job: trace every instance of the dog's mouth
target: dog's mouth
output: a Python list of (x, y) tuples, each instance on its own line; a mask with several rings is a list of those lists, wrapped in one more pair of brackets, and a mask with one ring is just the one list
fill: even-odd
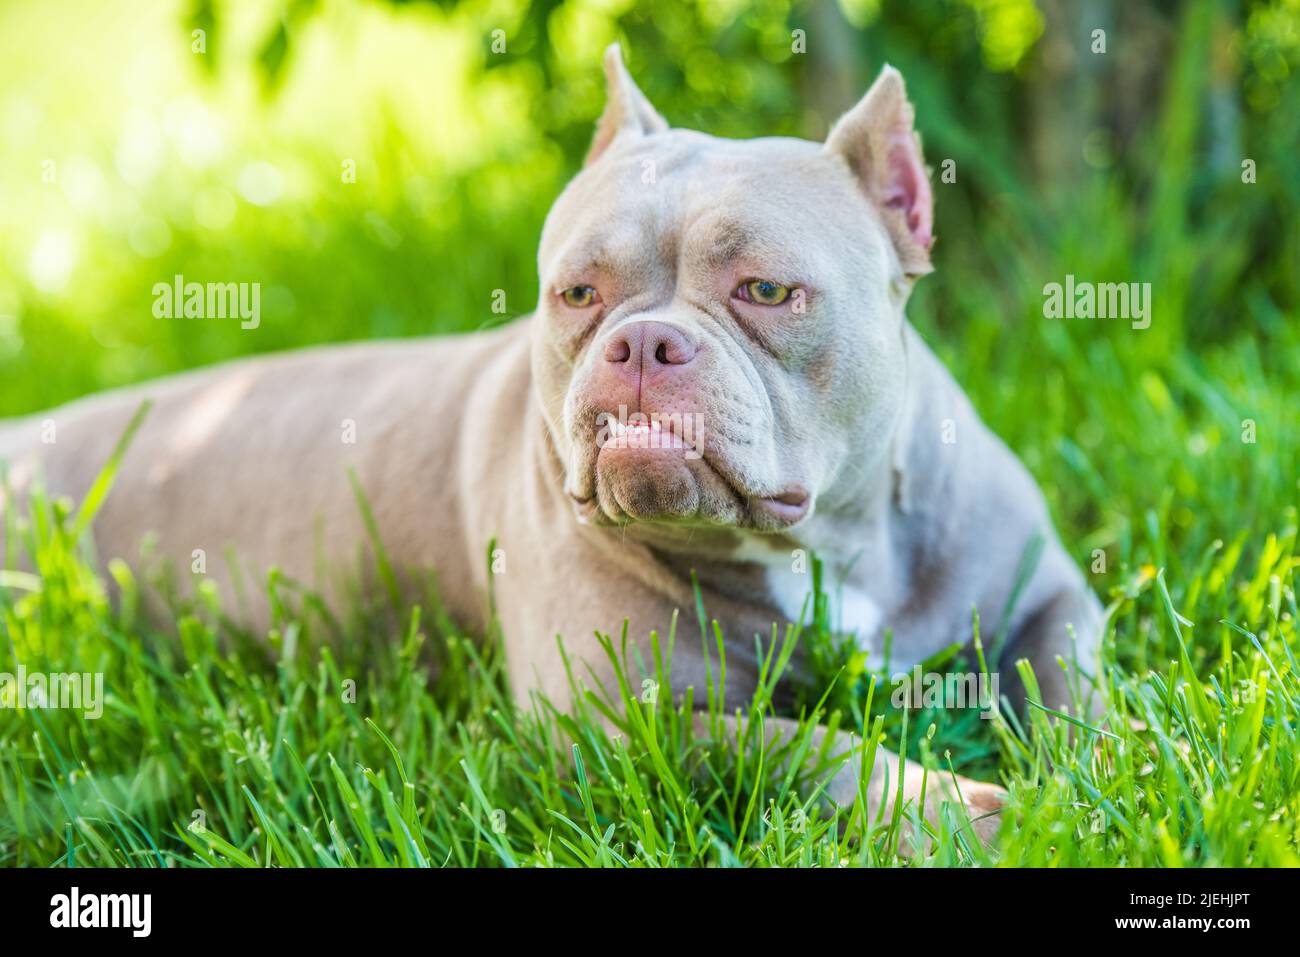
[(613, 421), (609, 424), (609, 438), (600, 446), (602, 450), (612, 444), (616, 447), (676, 450), (689, 454), (693, 452), (699, 457), (703, 458), (702, 441), (682, 434), (684, 430), (677, 420), (670, 419), (665, 421), (656, 418), (646, 421), (623, 422)]
[(592, 525), (625, 525), (637, 522), (738, 527), (766, 531), (784, 530), (804, 520), (812, 511), (813, 497), (803, 485), (791, 485), (772, 494), (751, 489), (718, 451), (681, 429), (679, 419), (651, 420), (608, 425), (608, 437), (589, 463), (591, 480), (581, 492), (568, 489), (578, 520)]
[[(808, 515), (811, 507), (811, 496), (801, 490), (793, 489), (776, 496), (748, 496), (733, 487), (736, 498), (745, 504), (745, 513), (748, 519), (731, 523), (711, 521), (704, 524), (733, 524), (737, 526), (765, 530), (775, 530), (796, 525)], [(597, 493), (583, 496), (570, 492), (569, 496), (579, 520), (585, 524), (625, 524), (635, 521), (654, 521), (651, 517), (636, 518), (621, 510), (612, 516), (603, 510)], [(727, 481), (714, 469), (722, 481)]]

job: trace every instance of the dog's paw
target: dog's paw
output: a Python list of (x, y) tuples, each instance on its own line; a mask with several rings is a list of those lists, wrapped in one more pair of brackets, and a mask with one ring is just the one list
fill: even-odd
[(987, 846), (995, 843), (1001, 824), (1001, 813), (1006, 804), (1008, 795), (1005, 789), (995, 784), (964, 779), (960, 783), (961, 796), (974, 831), (983, 844)]

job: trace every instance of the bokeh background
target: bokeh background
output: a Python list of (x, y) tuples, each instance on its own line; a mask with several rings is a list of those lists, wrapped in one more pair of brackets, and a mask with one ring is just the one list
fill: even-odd
[[(1079, 0), (692, 0), (668, 3), (591, 0), (112, 2), (52, 0), (0, 4), (0, 416), (35, 411), (86, 393), (248, 353), (333, 341), (480, 329), (528, 312), (536, 301), (535, 246), (547, 206), (579, 165), (604, 99), (600, 52), (617, 38), (640, 85), (670, 122), (729, 137), (781, 134), (820, 138), (887, 61), (904, 71), (931, 166), (955, 161), (956, 182), (936, 182), (938, 273), (919, 284), (909, 314), (970, 392), (977, 406), (1043, 482), (1077, 555), (1147, 537), (1153, 549), (1287, 527), (1294, 515), (1300, 398), (1297, 325), (1300, 185), (1300, 0)], [(1072, 274), (1086, 281), (1151, 282), (1152, 328), (1136, 332), (1124, 321), (1044, 319), (1042, 287)], [(151, 286), (180, 273), (190, 281), (261, 282), (262, 325), (247, 332), (232, 320), (155, 319)], [(506, 315), (492, 312), (495, 289), (506, 290)], [(1257, 442), (1242, 441), (1244, 419), (1257, 423)], [(1243, 160), (1253, 161), (1256, 182), (1243, 182)]]

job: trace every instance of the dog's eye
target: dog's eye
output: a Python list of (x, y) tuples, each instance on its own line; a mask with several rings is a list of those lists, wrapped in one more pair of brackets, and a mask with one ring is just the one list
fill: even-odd
[(736, 297), (744, 301), (766, 306), (772, 306), (779, 305), (789, 298), (791, 291), (788, 287), (771, 280), (751, 280), (742, 284), (736, 291)]
[(564, 290), (561, 295), (567, 305), (574, 308), (585, 308), (596, 302), (598, 298), (596, 291), (593, 287), (586, 285), (578, 285)]

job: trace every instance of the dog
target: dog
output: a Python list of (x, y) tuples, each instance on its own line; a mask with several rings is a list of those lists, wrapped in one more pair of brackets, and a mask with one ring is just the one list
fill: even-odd
[[(549, 210), (539, 245), (540, 299), (535, 313), (499, 329), (456, 337), (324, 347), (242, 360), (94, 397), (3, 426), (0, 451), (19, 496), (39, 473), (51, 492), (83, 497), (143, 398), (153, 400), (92, 530), (99, 556), (134, 559), (147, 532), (157, 554), (185, 567), (196, 553), (234, 548), (250, 571), (276, 566), (289, 578), (313, 582), (317, 555), (353, 557), (369, 540), (347, 472), (363, 488), (391, 564), (412, 579), (432, 568), (449, 614), (479, 634), (489, 626), (489, 577), (514, 695), (542, 692), (563, 709), (572, 695), (554, 636), (602, 682), (613, 679), (594, 632), (663, 633), (679, 609), (693, 619), (696, 589), (727, 640), (726, 708), (736, 709), (754, 693), (761, 663), (753, 639), (801, 617), (810, 587), (805, 556), (820, 555), (833, 588), (833, 619), (880, 664), (889, 628), (891, 665), (906, 670), (972, 634), (972, 610), (1007, 638), (991, 666), (1015, 680), (1014, 661), (1028, 659), (1047, 707), (1068, 706), (1098, 648), (1100, 606), (1056, 536), (1039, 488), (1015, 457), (981, 422), (964, 394), (903, 314), (914, 282), (932, 270), (933, 197), (902, 76), (889, 66), (821, 144), (792, 138), (727, 140), (669, 126), (635, 85), (615, 44), (604, 56), (609, 98), (584, 166)], [(921, 800), (921, 770), (888, 754), (875, 762), (868, 799), (889, 809), (900, 771), (906, 800)], [(988, 835), (1003, 795), (996, 785), (961, 779), (959, 793)], [(673, 691), (706, 683), (704, 651), (678, 641), (673, 663)], [(850, 803), (858, 792), (856, 756), (826, 784), (830, 800)], [(265, 597), (249, 591), (243, 621), (258, 628), (270, 618)], [(776, 717), (764, 725), (773, 742), (793, 735), (797, 723)], [(232, 572), (215, 560), (206, 575), (229, 595)], [(816, 743), (852, 751), (855, 739), (842, 731)], [(926, 805), (957, 793), (932, 783)]]

